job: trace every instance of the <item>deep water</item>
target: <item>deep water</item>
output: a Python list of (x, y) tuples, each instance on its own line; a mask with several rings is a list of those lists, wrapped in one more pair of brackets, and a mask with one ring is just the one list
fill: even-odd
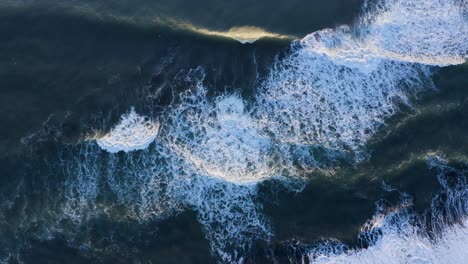
[[(0, 8), (0, 263), (374, 263), (387, 254), (393, 256), (389, 263), (463, 263), (468, 207), (468, 65), (466, 61), (468, 33), (467, 1), (446, 1), (460, 6), (461, 16), (437, 25), (459, 25), (453, 35), (435, 26), (434, 32), (448, 39), (431, 45), (378, 38), (383, 27), (396, 35), (406, 33), (397, 22), (389, 26), (378, 24), (380, 11), (392, 18), (392, 1), (255, 1), (135, 1), (3, 1)], [(156, 138), (139, 150), (114, 145), (119, 153), (111, 153), (98, 141), (114, 132), (133, 107), (137, 115), (158, 127)], [(209, 34), (186, 25), (226, 33), (231, 27), (250, 26), (277, 34), (244, 44), (227, 35)], [(452, 7), (442, 1), (427, 1), (430, 10)], [(344, 24), (352, 26), (334, 31), (317, 31)], [(426, 246), (407, 249), (406, 242)], [(419, 0), (410, 0), (417, 6), (426, 11)], [(367, 57), (353, 51), (368, 49)], [(129, 125), (129, 137), (136, 134)], [(412, 4), (398, 8), (411, 10)]]

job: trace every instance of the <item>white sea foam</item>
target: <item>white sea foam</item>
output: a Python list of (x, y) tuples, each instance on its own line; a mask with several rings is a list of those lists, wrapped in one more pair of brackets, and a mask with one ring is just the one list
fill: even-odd
[[(169, 136), (173, 140), (165, 140), (180, 154), (191, 160), (193, 165), (213, 176), (236, 181), (253, 181), (273, 175), (267, 154), (273, 146), (271, 141), (287, 143), (293, 145), (320, 146), (341, 151), (348, 149), (355, 151), (360, 150), (370, 136), (379, 129), (386, 119), (397, 111), (399, 103), (410, 104), (410, 97), (425, 88), (432, 87), (430, 65), (443, 65), (463, 63), (466, 59), (468, 48), (468, 24), (463, 1), (425, 1), (417, 0), (405, 1), (387, 0), (368, 6), (359, 23), (352, 29), (346, 26), (319, 31), (311, 34), (297, 43), (292, 53), (275, 65), (259, 90), (256, 103), (252, 108), (256, 114), (252, 115), (239, 95), (223, 95), (210, 105), (201, 93), (206, 93), (203, 87), (191, 95), (187, 95), (178, 108), (173, 108)], [(111, 151), (139, 149), (147, 146), (156, 136), (158, 125), (149, 125), (132, 111), (111, 133), (98, 140), (99, 145)], [(142, 126), (133, 125), (136, 131), (126, 132), (134, 121)], [(268, 131), (272, 137), (268, 138), (263, 131)], [(121, 146), (127, 141), (130, 146)]]
[[(384, 124), (385, 119), (397, 112), (400, 104), (411, 105), (411, 97), (424, 89), (431, 88), (431, 66), (463, 63), (466, 59), (467, 46), (467, 26), (465, 1), (412, 0), (404, 1), (389, 0), (369, 8), (358, 25), (315, 32), (293, 45), (291, 54), (275, 64), (259, 88), (255, 102), (248, 104), (237, 94), (224, 94), (211, 99), (206, 96), (207, 90), (198, 73), (190, 72), (187, 78), (191, 90), (182, 94), (178, 103), (171, 106), (162, 116), (161, 135), (157, 140), (159, 124), (136, 114), (132, 109), (111, 132), (97, 140), (97, 145), (110, 153), (140, 149), (145, 151), (128, 153), (123, 158), (112, 155), (95, 156), (76, 160), (90, 164), (73, 166), (69, 185), (70, 206), (86, 207), (88, 203), (95, 203), (100, 189), (107, 184), (127, 210), (129, 216), (141, 219), (156, 217), (167, 211), (189, 207), (194, 210), (211, 244), (213, 254), (225, 262), (240, 261), (255, 239), (267, 239), (272, 235), (268, 221), (264, 219), (256, 202), (257, 183), (275, 176), (297, 175), (296, 166), (303, 168), (318, 166), (311, 151), (312, 146), (322, 147), (331, 155), (336, 152), (360, 152), (369, 138)], [(371, 260), (379, 254), (392, 257), (381, 261), (414, 259), (404, 252), (410, 252), (413, 256), (426, 257), (428, 249), (442, 252), (452, 238), (467, 234), (465, 229), (447, 229), (447, 242), (443, 239), (436, 243), (417, 232), (417, 228), (408, 224), (408, 229), (394, 227), (381, 217), (384, 236), (375, 245), (366, 250), (317, 257), (316, 261), (342, 261), (348, 263), (348, 259)], [(102, 158), (108, 159), (105, 172), (95, 160)], [(402, 252), (402, 259), (392, 256)], [(412, 249), (413, 242), (421, 246)], [(395, 243), (403, 246), (390, 248)]]
[(461, 264), (465, 263), (468, 258), (468, 227), (468, 220), (465, 220), (451, 227), (447, 227), (440, 237), (435, 240), (420, 234), (420, 230), (404, 220), (396, 226), (385, 221), (381, 227), (383, 231), (382, 238), (378, 240), (376, 244), (364, 250), (355, 250), (345, 253), (333, 255), (317, 255), (311, 263), (381, 263), (386, 264), (421, 263), (438, 263), (442, 264), (446, 263)]
[(468, 17), (466, 1), (450, 0), (410, 0), (406, 1), (398, 0), (379, 0), (375, 3), (366, 5), (366, 11), (361, 17), (359, 23), (352, 28), (345, 26), (340, 27), (334, 30), (327, 29), (312, 33), (301, 40), (301, 44), (312, 53), (325, 55), (336, 63), (353, 67), (366, 69), (385, 60), (440, 66), (464, 63), (468, 57)]
[(101, 176), (99, 160), (96, 153), (96, 149), (86, 144), (78, 146), (80, 154), (75, 156), (70, 160), (66, 160), (63, 166), (64, 172), (67, 177), (67, 179), (64, 184), (64, 193), (66, 201), (64, 207), (64, 215), (74, 221), (79, 222), (88, 217), (88, 212), (93, 212), (95, 209), (95, 200), (99, 192), (98, 186), (98, 182)]
[[(107, 155), (98, 150), (97, 146), (89, 141), (78, 147), (76, 157), (64, 164), (68, 178), (66, 184), (66, 216), (76, 221), (82, 221), (96, 215), (112, 213), (117, 210), (120, 216), (144, 221), (148, 219), (161, 218), (185, 208), (190, 208), (195, 211), (209, 241), (214, 255), (222, 262), (239, 262), (248, 251), (256, 239), (267, 240), (271, 235), (271, 229), (267, 220), (263, 217), (255, 200), (258, 182), (274, 174), (273, 153), (270, 139), (264, 135), (256, 120), (252, 118), (243, 100), (236, 94), (222, 95), (211, 101), (206, 96), (207, 89), (202, 85), (204, 74), (201, 68), (189, 72), (184, 78), (191, 89), (180, 96), (180, 102), (168, 109), (163, 117), (160, 132), (165, 137), (159, 137), (142, 151), (136, 152), (129, 152), (124, 155)], [(153, 127), (141, 123), (150, 122), (138, 115), (132, 109), (106, 137), (118, 143), (128, 134), (136, 127), (139, 135), (153, 135), (144, 129)], [(110, 190), (117, 200), (108, 205), (103, 197), (97, 198), (103, 190)], [(100, 138), (96, 144), (105, 151), (114, 152), (103, 146)], [(121, 144), (112, 143), (112, 150), (121, 150)]]
[(365, 46), (375, 54), (395, 60), (441, 66), (464, 63), (468, 57), (468, 3), (464, 0), (412, 0), (408, 1), (396, 0), (386, 0), (372, 6), (363, 19), (362, 30)]
[[(429, 156), (428, 165), (439, 171), (438, 178), (443, 188), (441, 192), (433, 198), (431, 209), (426, 215), (418, 216), (411, 210), (412, 200), (408, 194), (402, 194), (403, 200), (401, 206), (389, 210), (380, 205), (378, 212), (369, 222), (364, 225), (360, 238), (371, 244), (367, 249), (342, 250), (346, 248), (325, 242), (322, 246), (312, 248), (302, 262), (321, 263), (380, 263), (391, 264), (414, 263), (455, 263), (465, 263), (468, 258), (468, 201), (468, 186), (466, 182), (466, 172), (457, 171), (447, 166), (446, 162), (442, 158), (435, 156)], [(453, 184), (454, 179), (457, 183)]]
[(347, 148), (357, 151), (368, 139), (383, 124), (385, 119), (395, 113), (398, 109), (397, 103), (410, 104), (409, 97), (431, 84), (427, 78), (428, 74), (427, 67), (415, 67), (399, 63), (387, 62), (379, 64), (373, 71), (365, 72), (336, 64), (328, 57), (311, 52), (307, 49), (301, 48), (292, 56), (280, 62), (277, 67), (263, 84), (262, 91), (258, 96), (258, 117), (266, 123), (266, 127), (274, 136), (276, 140), (293, 144), (315, 145), (340, 150)]
[(224, 95), (216, 98), (214, 103), (207, 102), (206, 89), (198, 83), (195, 92), (182, 95), (182, 101), (174, 110), (169, 117), (172, 125), (165, 131), (167, 143), (179, 156), (184, 158), (201, 174), (222, 179), (233, 182), (255, 182), (272, 175), (273, 166), (270, 157), (271, 143), (269, 138), (262, 134), (256, 121), (252, 119), (245, 108), (244, 101), (237, 95)]
[(413, 0), (405, 1), (389, 0), (370, 6), (359, 23), (352, 28), (345, 26), (334, 29), (326, 29), (311, 34), (293, 45), (292, 53), (274, 65), (270, 74), (263, 83), (257, 98), (258, 103), (257, 116), (267, 124), (266, 129), (273, 133), (275, 139), (293, 144), (318, 145), (340, 150), (348, 149), (358, 151), (375, 131), (380, 128), (386, 119), (397, 111), (400, 103), (410, 105), (411, 97), (421, 90), (432, 87), (430, 66), (436, 65), (440, 66), (463, 63), (467, 59), (468, 45), (468, 21), (460, 1), (427, 1)]
[[(144, 221), (152, 219), (161, 219), (183, 209), (191, 208), (195, 213), (210, 243), (213, 254), (219, 261), (229, 263), (242, 261), (243, 256), (248, 253), (255, 240), (267, 240), (271, 235), (271, 228), (268, 221), (264, 218), (256, 201), (257, 189), (257, 182), (241, 181), (245, 178), (224, 178), (195, 165), (190, 157), (175, 150), (173, 145), (162, 143), (158, 140), (146, 149), (138, 152), (131, 152), (124, 155), (107, 155), (91, 142), (87, 142), (74, 151), (77, 156), (64, 164), (66, 171), (65, 216), (77, 222), (83, 221), (102, 214), (110, 214), (117, 211), (120, 217)], [(102, 196), (98, 199), (99, 194), (104, 194), (103, 190), (110, 191), (114, 197), (110, 204)]]
[(147, 148), (150, 143), (152, 143), (158, 134), (159, 126), (160, 124), (146, 117), (138, 115), (132, 106), (130, 111), (122, 116), (119, 124), (118, 124), (108, 133), (103, 136), (96, 139), (97, 144), (103, 149), (109, 152), (113, 153), (121, 151), (128, 152)]
[(171, 185), (172, 198), (194, 209), (197, 213), (197, 220), (201, 223), (207, 238), (210, 242), (212, 253), (221, 261), (225, 263), (241, 263), (244, 256), (248, 254), (255, 240), (268, 240), (272, 234), (271, 228), (269, 222), (265, 219), (255, 201), (257, 193), (257, 185), (253, 184), (238, 184), (215, 178), (203, 176), (196, 176), (194, 177), (185, 177), (179, 181), (174, 181)]

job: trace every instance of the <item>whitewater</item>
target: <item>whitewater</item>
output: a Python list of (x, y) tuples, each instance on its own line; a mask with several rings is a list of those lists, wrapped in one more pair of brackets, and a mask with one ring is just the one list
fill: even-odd
[[(377, 131), (384, 128), (386, 119), (398, 112), (402, 105), (413, 107), (412, 99), (422, 92), (436, 88), (431, 79), (433, 71), (439, 67), (466, 63), (468, 56), (468, 3), (464, 0), (387, 0), (366, 3), (359, 21), (354, 25), (318, 31), (292, 43), (290, 52), (286, 57), (278, 59), (260, 83), (253, 101), (247, 101), (238, 94), (222, 94), (209, 99), (203, 68), (191, 69), (184, 79), (189, 88), (158, 117), (143, 117), (132, 108), (110, 132), (90, 136), (100, 148), (93, 146), (82, 147), (81, 151), (91, 158), (66, 165), (70, 172), (70, 215), (77, 215), (76, 210), (86, 205), (85, 201), (93, 200), (99, 187), (95, 178), (104, 177), (124, 205), (130, 209), (128, 214), (143, 219), (190, 208), (197, 212), (197, 219), (202, 225), (214, 256), (223, 262), (241, 262), (256, 239), (268, 241), (274, 233), (269, 222), (260, 212), (261, 206), (256, 201), (259, 182), (270, 179), (287, 179), (285, 184), (295, 191), (300, 191), (304, 184), (289, 184), (289, 181), (302, 182), (304, 172), (327, 167), (312, 154), (311, 149), (319, 148), (326, 152), (330, 160), (349, 155), (354, 162), (364, 162), (367, 156), (366, 143)], [(441, 239), (434, 241), (420, 234), (416, 227), (402, 223), (406, 228), (396, 228), (386, 223), (386, 216), (380, 220), (382, 235), (374, 245), (365, 250), (357, 250), (333, 254), (318, 255), (313, 251), (306, 253), (312, 261), (320, 263), (408, 263), (441, 263), (437, 256), (444, 255), (453, 260), (448, 263), (460, 263), (466, 256), (461, 247), (468, 244), (466, 219), (441, 233)], [(105, 159), (109, 168), (104, 176), (94, 161), (98, 158)], [(124, 160), (114, 156), (120, 151), (126, 152)], [(127, 192), (135, 189), (139, 191), (135, 198)], [(128, 177), (123, 180), (114, 180), (121, 173)]]

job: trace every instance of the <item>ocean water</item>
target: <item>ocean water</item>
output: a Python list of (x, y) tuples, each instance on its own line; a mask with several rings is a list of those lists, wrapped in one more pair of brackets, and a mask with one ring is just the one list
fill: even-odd
[(468, 151), (468, 1), (452, 0), (300, 1), (223, 1), (115, 1), (7, 0), (0, 2), (0, 151), (0, 263), (465, 263), (468, 258)]

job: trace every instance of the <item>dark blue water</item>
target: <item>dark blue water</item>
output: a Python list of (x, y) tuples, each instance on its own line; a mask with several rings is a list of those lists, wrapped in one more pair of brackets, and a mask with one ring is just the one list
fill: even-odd
[[(368, 2), (356, 1), (242, 1), (232, 2), (198, 1), (3, 1), (0, 8), (0, 263), (321, 263), (463, 263), (467, 238), (468, 190), (466, 180), (468, 165), (468, 125), (467, 4), (463, 1), (411, 1), (400, 6), (397, 1)], [(145, 130), (142, 120), (159, 128), (146, 145), (114, 153), (104, 143), (130, 115), (132, 108), (138, 116), (118, 143), (129, 144)], [(325, 28), (334, 28), (347, 23), (348, 27), (306, 35)]]

